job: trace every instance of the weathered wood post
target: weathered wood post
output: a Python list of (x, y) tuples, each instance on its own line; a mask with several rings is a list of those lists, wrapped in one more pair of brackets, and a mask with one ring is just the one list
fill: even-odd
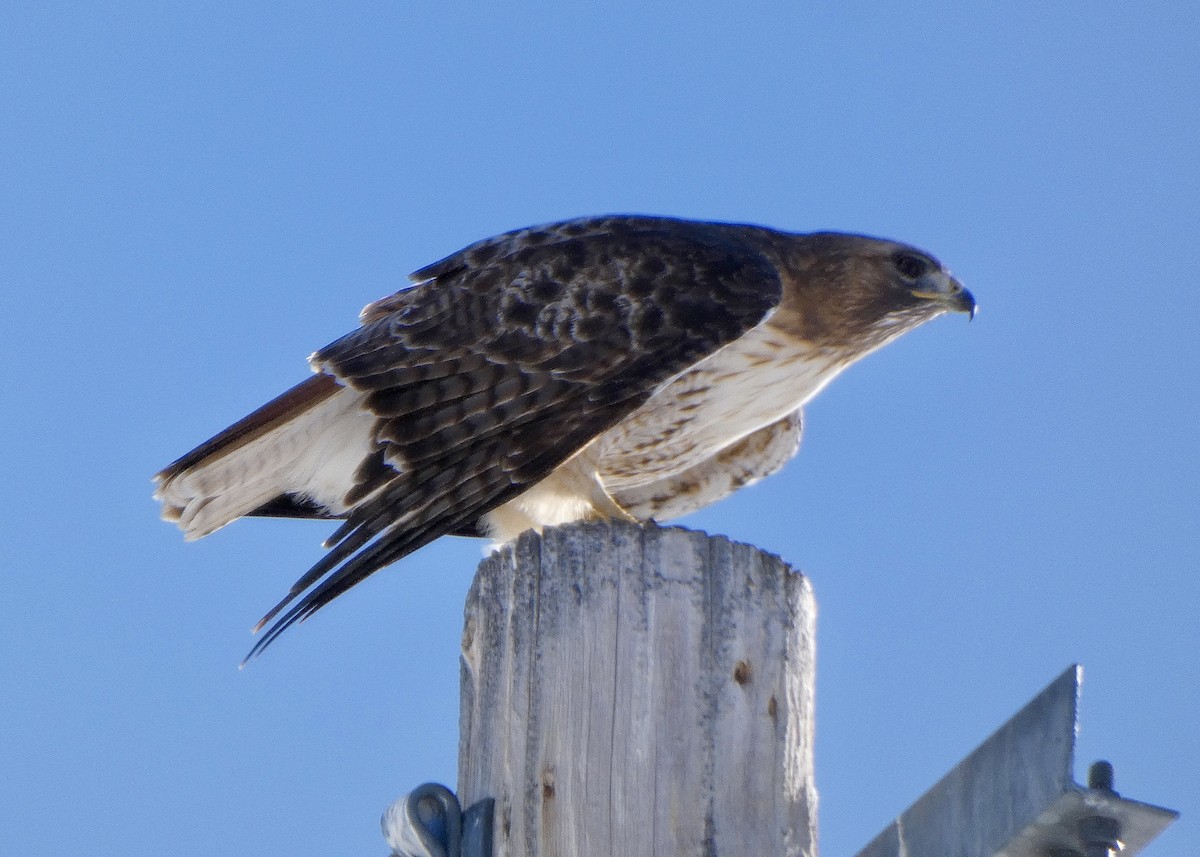
[(777, 558), (747, 546), (697, 532), (620, 524), (574, 525), (525, 536), (481, 565), (467, 600), (463, 644), (458, 795), (464, 807), (488, 797), (495, 799), (494, 850), (495, 857), (644, 857), (649, 854), (748, 857), (816, 854), (816, 797), (812, 769), (815, 605), (808, 581)]

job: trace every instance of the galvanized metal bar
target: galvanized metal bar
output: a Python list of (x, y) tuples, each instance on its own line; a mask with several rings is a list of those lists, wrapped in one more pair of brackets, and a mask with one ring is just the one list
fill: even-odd
[(1135, 855), (1179, 815), (1173, 811), (1123, 798), (1112, 788), (1111, 765), (1095, 765), (1087, 788), (1073, 782), (1078, 699), (1082, 676), (1082, 668), (1074, 664), (886, 828), (856, 857), (910, 857), (914, 855), (979, 855), (985, 857), (1091, 857), (1120, 851), (1124, 855)]

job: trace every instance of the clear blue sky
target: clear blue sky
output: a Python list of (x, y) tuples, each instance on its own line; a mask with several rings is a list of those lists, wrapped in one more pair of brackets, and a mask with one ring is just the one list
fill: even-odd
[(739, 3), (722, 3), (497, 4), (460, 10), (443, 3), (8, 4), (0, 14), (0, 319), (7, 359), (1, 420), (4, 620), (0, 621), (0, 849), (18, 855), (382, 854), (376, 818), (391, 800), (424, 780), (455, 781), (460, 610), (480, 545), (445, 539), (370, 580), (238, 672), (253, 622), (316, 557), (326, 524), (244, 521), (194, 545), (158, 520), (148, 477), (162, 465), (307, 374), (305, 356), (352, 327), (360, 306), (403, 285), (406, 273), (475, 239), (510, 228), (586, 213), (641, 212), (879, 234), (913, 242), (943, 258), (980, 299), (980, 317), (940, 319), (850, 370), (809, 408), (804, 450), (782, 474), (684, 522), (774, 550), (812, 576), (820, 606), (817, 764), (824, 854), (849, 856), (1071, 661), (1086, 665), (1080, 756), (1112, 759), (1121, 791), (1186, 813), (1153, 847), (1155, 857), (1190, 856), (1200, 835), (1200, 630), (1200, 459), (1199, 455), (1200, 7), (1195, 3)]

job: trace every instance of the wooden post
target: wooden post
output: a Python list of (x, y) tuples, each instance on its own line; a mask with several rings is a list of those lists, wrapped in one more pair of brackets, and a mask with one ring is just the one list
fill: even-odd
[(466, 604), (463, 646), (458, 795), (464, 806), (495, 798), (495, 857), (645, 857), (652, 854), (743, 857), (816, 854), (816, 795), (812, 774), (815, 605), (808, 580), (772, 555), (699, 532), (618, 523), (575, 525), (525, 535), (481, 564)]

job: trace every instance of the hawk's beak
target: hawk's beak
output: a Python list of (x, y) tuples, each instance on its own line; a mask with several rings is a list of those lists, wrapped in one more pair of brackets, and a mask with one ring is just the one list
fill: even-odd
[(935, 271), (922, 276), (912, 294), (916, 297), (931, 300), (941, 304), (951, 311), (967, 313), (972, 320), (977, 311), (977, 305), (973, 295), (953, 277), (944, 271)]

